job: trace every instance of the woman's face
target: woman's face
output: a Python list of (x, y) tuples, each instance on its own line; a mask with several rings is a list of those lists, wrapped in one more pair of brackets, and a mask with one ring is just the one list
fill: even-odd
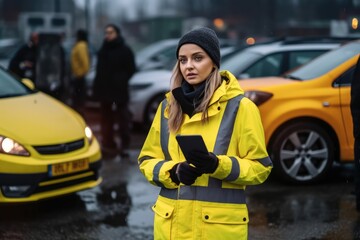
[(117, 38), (117, 34), (114, 28), (112, 27), (107, 27), (105, 30), (105, 40), (107, 41), (111, 41)]
[(213, 70), (214, 66), (215, 66), (212, 60), (206, 52), (202, 48), (195, 44), (185, 44), (180, 47), (178, 60), (179, 62), (180, 70), (185, 80), (191, 85), (195, 87), (207, 79), (209, 75)]

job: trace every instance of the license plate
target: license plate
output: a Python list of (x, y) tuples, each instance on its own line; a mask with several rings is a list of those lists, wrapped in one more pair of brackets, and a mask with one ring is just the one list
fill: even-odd
[(49, 166), (49, 175), (52, 176), (56, 176), (73, 173), (76, 172), (88, 169), (89, 167), (89, 163), (87, 159), (82, 159), (80, 160), (73, 161), (71, 162), (67, 162), (56, 164)]

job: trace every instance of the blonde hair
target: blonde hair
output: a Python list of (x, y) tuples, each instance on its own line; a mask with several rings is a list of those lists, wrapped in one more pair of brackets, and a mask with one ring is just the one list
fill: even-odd
[[(202, 112), (202, 122), (205, 123), (208, 119), (208, 108), (211, 99), (216, 89), (220, 86), (221, 82), (221, 78), (218, 67), (214, 66), (214, 70), (211, 72), (206, 80), (205, 85), (204, 96), (201, 102), (197, 108), (196, 106), (195, 113)], [(168, 107), (169, 118), (168, 123), (170, 132), (177, 132), (180, 128), (182, 124), (184, 116), (180, 104), (176, 100), (172, 94), (170, 94), (170, 100), (168, 104), (169, 108)], [(176, 88), (181, 87), (182, 82), (185, 81), (182, 75), (180, 70), (179, 61), (177, 61), (173, 69), (172, 74), (171, 81), (171, 85), (170, 89), (171, 91)]]

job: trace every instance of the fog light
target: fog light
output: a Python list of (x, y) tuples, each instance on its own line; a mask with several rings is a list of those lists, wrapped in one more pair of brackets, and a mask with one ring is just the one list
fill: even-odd
[(31, 186), (29, 185), (22, 185), (18, 186), (1, 186), (3, 194), (7, 197), (22, 197), (27, 195), (29, 190)]

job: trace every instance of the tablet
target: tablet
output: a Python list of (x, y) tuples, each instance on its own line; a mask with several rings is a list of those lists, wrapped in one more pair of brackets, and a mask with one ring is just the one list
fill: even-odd
[(201, 135), (178, 135), (177, 134), (176, 139), (186, 159), (188, 159), (189, 153), (194, 150), (201, 151), (205, 153), (208, 153), (207, 147), (206, 146)]

